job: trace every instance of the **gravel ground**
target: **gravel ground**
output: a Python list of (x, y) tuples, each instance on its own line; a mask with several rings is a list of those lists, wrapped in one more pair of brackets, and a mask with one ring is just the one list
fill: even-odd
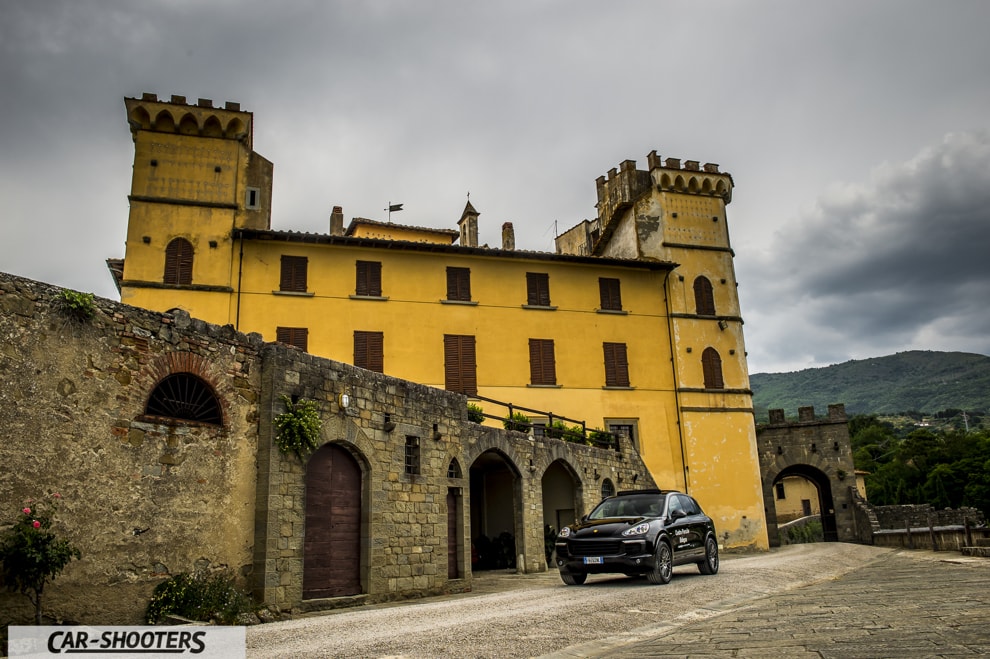
[(631, 579), (618, 575), (591, 576), (583, 587), (565, 587), (555, 571), (532, 575), (485, 573), (475, 577), (473, 593), (348, 609), (247, 628), (247, 657), (533, 657), (663, 623), (690, 623), (715, 614), (710, 608), (715, 602), (746, 600), (816, 582), (832, 579), (892, 550), (842, 543), (793, 545), (766, 553), (722, 556), (720, 572), (714, 576), (701, 576), (694, 566), (676, 567), (673, 582), (664, 586), (650, 586), (645, 579)]

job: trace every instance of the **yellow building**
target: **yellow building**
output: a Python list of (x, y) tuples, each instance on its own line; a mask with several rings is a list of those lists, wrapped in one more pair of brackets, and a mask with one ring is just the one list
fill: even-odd
[(195, 317), (297, 346), (309, 352), (416, 382), (478, 396), (487, 415), (505, 417), (508, 402), (541, 425), (559, 416), (630, 437), (660, 486), (690, 491), (714, 519), (726, 547), (768, 547), (756, 439), (725, 205), (731, 200), (732, 179), (714, 166), (648, 156), (649, 171), (638, 171), (631, 160), (598, 180), (599, 218), (581, 223), (557, 238), (557, 253), (515, 250), (512, 225), (504, 224), (502, 247), (478, 246), (478, 212), (468, 202), (455, 229), (410, 227), (356, 217), (345, 228), (342, 208), (334, 207), (327, 234), (270, 230), (272, 165), (252, 149), (253, 115), (230, 103), (219, 109), (203, 98), (194, 106), (175, 96), (168, 102), (146, 95), (125, 101), (135, 152), (125, 259), (108, 261), (124, 303), (161, 311), (179, 306)]

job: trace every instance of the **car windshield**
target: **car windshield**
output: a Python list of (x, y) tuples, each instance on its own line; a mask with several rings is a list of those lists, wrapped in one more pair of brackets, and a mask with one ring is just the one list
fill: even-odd
[(655, 494), (645, 494), (610, 498), (603, 501), (589, 514), (588, 519), (602, 519), (620, 517), (640, 517), (644, 516), (659, 517), (663, 512), (663, 497)]

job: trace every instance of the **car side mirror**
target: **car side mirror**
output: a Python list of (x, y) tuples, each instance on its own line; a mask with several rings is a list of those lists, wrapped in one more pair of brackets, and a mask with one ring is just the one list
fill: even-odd
[(583, 522), (586, 522), (588, 519), (588, 515), (584, 515), (581, 517), (581, 521)]
[(673, 512), (669, 515), (670, 521), (674, 521), (687, 516), (687, 513), (683, 511), (678, 510)]

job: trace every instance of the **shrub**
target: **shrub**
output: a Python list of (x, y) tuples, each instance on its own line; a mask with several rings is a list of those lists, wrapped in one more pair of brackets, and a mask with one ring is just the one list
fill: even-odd
[(2, 581), (10, 591), (18, 591), (27, 596), (35, 606), (35, 623), (42, 625), (42, 598), (45, 585), (56, 578), (73, 558), (78, 559), (81, 555), (80, 551), (67, 540), (58, 538), (52, 527), (60, 495), (56, 493), (48, 500), (37, 502), (29, 501), (22, 509), (19, 517), (0, 539), (0, 556)]
[(283, 394), (282, 399), (286, 407), (286, 411), (276, 416), (274, 421), (277, 431), (275, 443), (283, 454), (293, 453), (301, 460), (319, 446), (322, 426), (322, 421), (315, 401), (301, 399), (295, 403)]
[(477, 423), (483, 423), (485, 418), (483, 408), (476, 404), (468, 403), (467, 407), (468, 413), (468, 420)]
[(508, 430), (513, 430), (521, 432), (528, 432), (531, 427), (531, 419), (526, 415), (520, 412), (515, 412), (503, 420), (503, 427)]
[(611, 432), (596, 429), (590, 432), (588, 438), (591, 444), (595, 446), (612, 448), (616, 446), (616, 438)]
[(180, 573), (161, 583), (154, 590), (145, 615), (146, 621), (151, 624), (162, 622), (169, 615), (175, 615), (196, 621), (205, 622), (215, 621), (221, 624), (236, 624), (239, 615), (252, 611), (253, 603), (250, 597), (236, 588), (230, 575), (222, 572), (211, 575)]
[(91, 318), (96, 314), (95, 298), (92, 293), (83, 293), (66, 289), (63, 289), (58, 296), (57, 301), (58, 307), (66, 314), (80, 320), (86, 320)]

